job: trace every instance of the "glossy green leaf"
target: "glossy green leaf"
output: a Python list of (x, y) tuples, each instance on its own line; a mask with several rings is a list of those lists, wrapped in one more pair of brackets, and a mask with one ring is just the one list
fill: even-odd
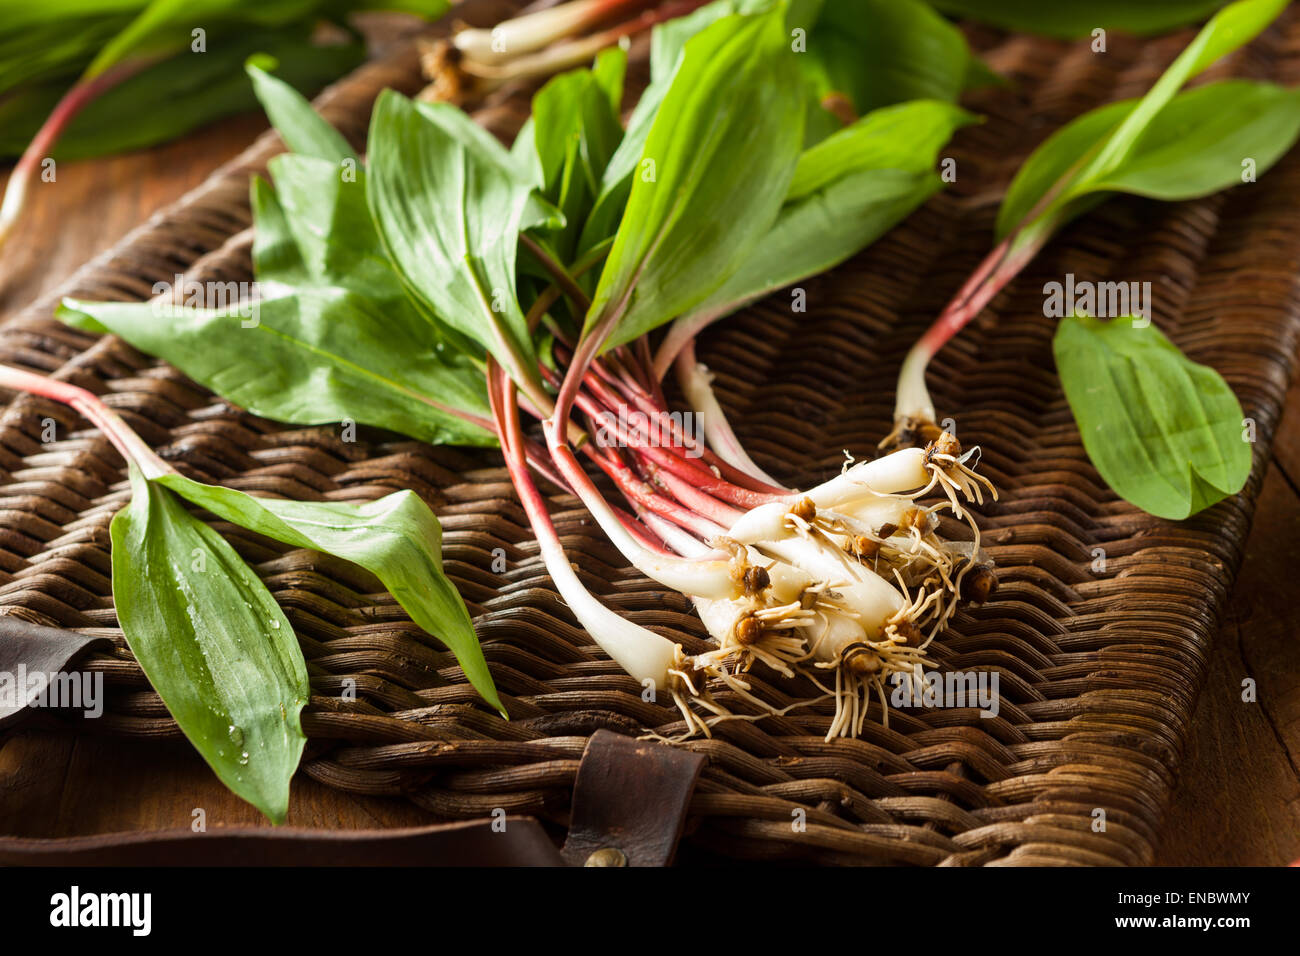
[(515, 272), (519, 233), (527, 227), (533, 187), (521, 164), (457, 108), (444, 103), (418, 104), (390, 90), (378, 98), (372, 117), (368, 149), (367, 195), (371, 212), (389, 256), (414, 298), (449, 328), (491, 352), (507, 369), (535, 368), (536, 358), (517, 298)]
[[(92, 78), (121, 63), (132, 61), (146, 61), (190, 50), (200, 41), (210, 48), (221, 38), (233, 34), (247, 35), (296, 23), (309, 25), (319, 20), (340, 20), (348, 12), (358, 9), (393, 9), (415, 13), (430, 19), (440, 16), (449, 8), (446, 0), (393, 0), (386, 2), (335, 0), (151, 0), (128, 24), (100, 49), (83, 74), (87, 78)], [(195, 35), (196, 28), (203, 31), (201, 38)]]
[[(1244, 45), (1272, 22), (1288, 0), (1238, 0), (1217, 13), (1144, 96), (1136, 101), (1109, 105), (1084, 115), (1048, 139), (1030, 158), (1009, 189), (999, 219), (999, 235), (1003, 237), (1033, 221), (1057, 226), (1089, 207), (1098, 193), (1134, 187), (1132, 191), (1175, 198), (1205, 195), (1240, 179), (1242, 158), (1253, 156), (1248, 146), (1274, 161), (1294, 138), (1294, 105), (1288, 97), (1257, 83), (1251, 93), (1240, 82), (1211, 85), (1217, 92), (1192, 91), (1178, 96), (1180, 87), (1226, 54)], [(1225, 117), (1195, 113), (1208, 107), (1227, 109), (1232, 115)], [(1233, 94), (1244, 97), (1239, 116)]]
[(939, 152), (957, 128), (975, 121), (974, 116), (947, 102), (920, 100), (877, 110), (802, 153), (778, 219), (743, 266), (693, 312), (691, 321), (704, 324), (780, 288), (833, 267), (870, 244), (941, 188), (942, 183), (934, 168)]
[(614, 237), (624, 212), (638, 166), (643, 157), (646, 141), (657, 117), (660, 105), (672, 85), (686, 42), (721, 18), (738, 14), (760, 13), (772, 7), (774, 0), (716, 0), (692, 12), (656, 25), (651, 32), (650, 70), (652, 79), (635, 104), (620, 143), (608, 162), (592, 210), (583, 227), (578, 247), (579, 256)]
[(193, 30), (202, 29), (202, 42), (206, 45), (209, 32), (215, 34), (234, 25), (268, 28), (302, 20), (321, 6), (318, 0), (267, 0), (260, 2), (245, 0), (151, 0), (125, 27), (100, 49), (85, 71), (84, 78), (92, 78), (121, 63), (131, 60), (147, 60), (170, 56), (191, 48), (196, 41)]
[(118, 618), (134, 656), (180, 728), (226, 786), (278, 824), (287, 813), (290, 781), (306, 744), (299, 713), (311, 694), (304, 659), (290, 624), (263, 583), (217, 533), (189, 514), (169, 491), (146, 480), (133, 466), (131, 470), (132, 500), (110, 523), (113, 596)]
[(164, 359), (226, 399), (263, 417), (299, 424), (319, 424), (347, 420), (387, 428), (433, 443), (492, 444), (491, 431), (464, 421), (457, 412), (488, 418), (481, 371), (457, 350), (439, 341), (431, 325), (409, 300), (379, 244), (364, 203), (364, 173), (357, 169), (355, 181), (345, 181), (335, 163), (288, 154), (271, 161), (281, 191), (279, 200), (264, 181), (254, 182), (253, 201), (257, 229), (253, 260), (263, 296), (252, 310), (232, 292), (230, 304), (210, 309), (153, 303), (92, 303), (66, 299), (57, 315), (66, 322), (96, 331), (110, 330), (142, 350)]
[[(289, 149), (295, 153), (341, 163), (346, 160), (356, 159), (356, 155), (342, 135), (313, 109), (309, 101), (290, 84), (266, 71), (256, 60), (246, 63), (246, 71), (253, 84), (254, 91), (269, 119)], [(267, 67), (274, 68), (279, 64), (269, 63)]]
[(760, 15), (725, 17), (690, 39), (649, 134), (618, 232), (602, 272), (587, 320), (588, 326), (616, 324), (607, 345), (628, 341), (696, 306), (737, 270), (775, 220), (798, 158), (803, 110), (797, 66), (785, 31), (783, 7)]
[(960, 31), (921, 0), (824, 0), (806, 38), (806, 54), (798, 58), (811, 91), (808, 140), (816, 141), (840, 126), (838, 121), (818, 105), (831, 92), (845, 96), (860, 116), (887, 105), (918, 99), (956, 101), (974, 71), (974, 59)]
[[(621, 98), (622, 69), (617, 65), (627, 59), (623, 51), (615, 49), (615, 56), (603, 58), (604, 75), (591, 70), (575, 70), (552, 78), (533, 99), (531, 134), (541, 172), (539, 180), (543, 195), (558, 208), (565, 218), (565, 226), (551, 239), (559, 258), (566, 263), (573, 258), (580, 231), (599, 193), (607, 165), (622, 139), (623, 131), (615, 100)], [(617, 92), (611, 84), (615, 78), (617, 82)]]
[(1226, 0), (1047, 0), (931, 0), (932, 5), (942, 12), (956, 17), (990, 24), (1010, 30), (1064, 38), (1088, 37), (1097, 28), (1140, 34), (1155, 34), (1201, 20), (1223, 5)]
[(417, 624), (440, 641), (454, 654), (472, 686), (496, 709), (505, 715), (464, 602), (443, 570), (441, 554), (442, 528), (429, 507), (412, 491), (402, 491), (359, 505), (331, 502), (308, 502), (252, 497), (234, 489), (206, 485), (173, 473), (154, 479), (186, 499), (225, 520), (290, 545), (323, 552), (348, 560), (374, 574)]
[(1182, 92), (1163, 109), (1147, 127), (1124, 162), (1086, 187), (1091, 191), (1119, 191), (1165, 200), (1182, 200), (1210, 194), (1243, 182), (1245, 159), (1250, 158), (1250, 174), (1262, 174), (1290, 149), (1300, 132), (1300, 93), (1274, 84), (1237, 80), (1225, 80)]
[(1185, 518), (1242, 489), (1251, 469), (1251, 444), (1245, 440), (1242, 410), (1234, 394), (1216, 371), (1187, 359), (1155, 326), (1136, 327), (1130, 318), (1104, 322), (1088, 317), (1063, 318), (1053, 343), (1058, 372), (1087, 453), (1109, 486), (1130, 502), (1155, 515), (1176, 520)]
[[(363, 61), (365, 48), (361, 43), (321, 46), (312, 41), (310, 29), (293, 27), (247, 37), (229, 38), (202, 55), (182, 54), (153, 66), (110, 89), (80, 112), (61, 136), (53, 155), (61, 159), (75, 159), (139, 148), (163, 142), (222, 117), (256, 109), (257, 101), (240, 65), (253, 54), (264, 53), (278, 60), (281, 79), (294, 88), (313, 93)], [(0, 100), (0, 156), (20, 155), (67, 89), (64, 83), (25, 87)]]
[(98, 12), (75, 9), (76, 4), (39, 4), (23, 0), (9, 0), (0, 6), (0, 94), (8, 93), (20, 86), (58, 83), (63, 88), (70, 86), (103, 45), (128, 24), (144, 0), (133, 0), (132, 9), (117, 11), (108, 9)]

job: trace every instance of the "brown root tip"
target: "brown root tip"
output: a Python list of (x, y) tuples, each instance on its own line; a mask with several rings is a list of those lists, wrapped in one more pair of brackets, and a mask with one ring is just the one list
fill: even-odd
[(790, 509), (789, 514), (801, 519), (805, 522), (811, 523), (815, 519), (817, 510), (813, 501), (807, 497), (803, 497)]
[(901, 530), (905, 532), (909, 531), (914, 528), (924, 531), (927, 519), (927, 514), (922, 508), (912, 507), (905, 512), (901, 520)]
[(905, 639), (906, 646), (913, 647), (918, 647), (924, 642), (924, 635), (921, 630), (916, 625), (909, 621), (903, 621), (895, 626), (896, 632)]
[(861, 675), (873, 674), (881, 671), (882, 665), (880, 657), (874, 650), (862, 644), (853, 644), (844, 650), (841, 659), (842, 665), (853, 673)]
[(915, 447), (923, 448), (944, 434), (943, 430), (937, 425), (927, 420), (913, 417), (906, 417), (897, 421), (893, 430), (879, 446), (882, 452), (888, 453), (906, 448)]
[(869, 559), (876, 557), (880, 549), (880, 543), (873, 539), (865, 535), (857, 535), (852, 542), (852, 546), (855, 554), (860, 558)]
[(981, 604), (987, 601), (997, 588), (997, 576), (993, 569), (984, 564), (970, 570), (962, 580), (960, 594), (962, 600), (972, 603)]
[(458, 103), (464, 98), (473, 82), (460, 66), (464, 54), (455, 45), (444, 39), (425, 46), (421, 56), (421, 67), (424, 74), (431, 82), (418, 96), (424, 102), (443, 102)]
[(739, 644), (746, 645), (752, 645), (761, 639), (763, 632), (763, 628), (760, 622), (750, 615), (741, 619), (735, 626), (735, 637)]
[(941, 455), (956, 458), (960, 457), (962, 453), (962, 447), (955, 437), (947, 432), (942, 432), (927, 446), (926, 453), (927, 462), (935, 455)]
[(751, 597), (759, 595), (769, 587), (771, 582), (769, 573), (765, 568), (757, 566), (750, 566), (745, 570), (742, 581), (742, 585), (746, 595)]

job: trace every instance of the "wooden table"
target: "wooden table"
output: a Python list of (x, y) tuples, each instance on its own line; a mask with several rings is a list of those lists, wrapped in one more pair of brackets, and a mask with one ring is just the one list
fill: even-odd
[[(1300, 859), (1300, 656), (1295, 649), (1300, 613), (1295, 577), (1300, 566), (1300, 496), (1300, 386), (1292, 387), (1263, 488), (1245, 562), (1215, 646), (1158, 863), (1194, 865), (1276, 865)], [(0, 834), (47, 837), (190, 826), (196, 809), (203, 809), (208, 827), (265, 823), (252, 807), (229, 795), (186, 742), (162, 743), (20, 731), (0, 736)], [(29, 213), (11, 247), (0, 252), (0, 321), (62, 281), (86, 259), (107, 248), (153, 212), (200, 183), (217, 166), (240, 151), (266, 124), (252, 116), (220, 123), (172, 144), (125, 156), (58, 165), (56, 182), (35, 185)], [(300, 775), (295, 779), (288, 823), (295, 826), (341, 828), (416, 825), (429, 822), (427, 815), (402, 799), (352, 797)], [(1245, 676), (1257, 680), (1258, 702), (1243, 704), (1240, 690)]]

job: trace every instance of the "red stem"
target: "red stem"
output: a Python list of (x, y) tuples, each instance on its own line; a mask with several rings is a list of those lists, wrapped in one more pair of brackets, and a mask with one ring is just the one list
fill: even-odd
[(27, 188), (42, 162), (52, 150), (58, 139), (81, 110), (107, 91), (149, 65), (151, 61), (135, 61), (115, 66), (89, 80), (80, 80), (67, 91), (54, 108), (13, 167), (0, 208), (0, 245), (4, 242), (15, 225), (24, 206)]

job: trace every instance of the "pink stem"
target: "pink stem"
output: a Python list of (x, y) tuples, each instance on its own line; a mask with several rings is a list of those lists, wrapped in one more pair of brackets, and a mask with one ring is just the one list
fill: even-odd
[(582, 449), (615, 483), (634, 508), (648, 510), (665, 518), (704, 540), (710, 540), (717, 535), (724, 534), (726, 529), (702, 516), (661, 495), (651, 486), (639, 478), (624, 464), (613, 457), (606, 458), (599, 455), (587, 445)]
[(936, 416), (925, 385), (925, 372), (931, 359), (993, 299), (1034, 257), (1050, 237), (1053, 224), (1048, 223), (1018, 232), (1002, 242), (984, 259), (956, 295), (908, 353), (900, 371), (895, 414), (896, 422), (911, 416), (932, 419)]
[(0, 365), (0, 387), (37, 395), (68, 405), (97, 427), (127, 461), (135, 464), (147, 476), (151, 478), (176, 471), (171, 465), (164, 461), (110, 408), (97, 396), (83, 388), (16, 368)]
[(78, 81), (63, 96), (33, 138), (12, 170), (0, 208), (0, 246), (15, 226), (25, 204), (28, 187), (41, 165), (67, 127), (83, 108), (107, 91), (149, 65), (148, 60), (118, 64), (91, 79)]
[(741, 510), (730, 506), (699, 489), (693, 482), (683, 479), (654, 463), (649, 463), (647, 470), (656, 483), (665, 489), (684, 506), (725, 528), (730, 528), (745, 514)]

